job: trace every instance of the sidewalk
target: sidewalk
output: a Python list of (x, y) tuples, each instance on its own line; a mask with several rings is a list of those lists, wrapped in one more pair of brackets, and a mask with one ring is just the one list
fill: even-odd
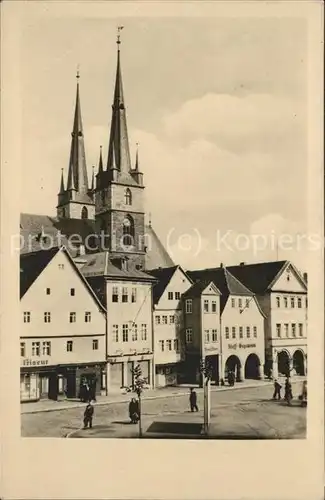
[[(41, 401), (21, 403), (21, 414), (25, 414), (47, 412), (64, 410), (74, 408), (83, 408), (85, 404), (76, 399), (66, 399), (55, 401), (46, 399)], [(181, 385), (176, 387), (170, 387), (155, 389), (149, 389), (145, 391), (142, 397), (143, 400), (167, 398), (184, 396), (189, 394), (189, 387), (195, 387), (198, 394), (202, 393), (203, 389), (196, 386), (186, 385)], [(264, 380), (247, 380), (237, 384), (233, 387), (227, 386), (211, 386), (211, 391), (216, 392), (253, 388), (268, 385), (273, 385), (272, 381), (266, 379)], [(94, 406), (106, 405), (120, 403), (128, 403), (133, 393), (112, 392), (105, 396), (98, 396), (97, 401)], [(306, 378), (297, 376), (292, 379), (293, 383), (302, 381)]]

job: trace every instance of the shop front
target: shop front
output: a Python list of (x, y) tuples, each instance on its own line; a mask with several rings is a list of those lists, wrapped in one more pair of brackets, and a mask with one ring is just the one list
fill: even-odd
[(107, 385), (108, 389), (117, 390), (127, 387), (131, 387), (134, 382), (133, 369), (138, 365), (140, 366), (142, 374), (141, 376), (146, 380), (147, 384), (151, 386), (153, 384), (152, 367), (153, 361), (151, 353), (146, 355), (124, 356), (123, 355), (117, 356), (108, 356), (107, 373)]
[(171, 364), (156, 365), (155, 369), (156, 379), (156, 386), (158, 387), (173, 386), (177, 385), (178, 381), (178, 365), (174, 363)]

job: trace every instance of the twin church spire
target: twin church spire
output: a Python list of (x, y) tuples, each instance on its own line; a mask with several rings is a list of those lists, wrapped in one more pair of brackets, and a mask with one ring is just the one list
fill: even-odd
[(96, 187), (94, 180), (94, 171), (92, 178), (91, 186), (89, 189), (83, 129), (81, 111), (79, 81), (80, 77), (78, 70), (77, 75), (77, 83), (75, 109), (70, 151), (70, 156), (66, 190), (64, 184), (63, 172), (62, 171), (59, 195), (59, 206), (66, 204), (69, 200), (87, 204), (94, 204), (94, 191), (107, 187), (110, 182), (129, 182), (142, 185), (142, 175), (139, 171), (138, 150), (136, 156), (135, 169), (131, 165), (126, 114), (122, 79), (120, 49), (120, 28), (118, 29), (117, 44), (117, 63), (109, 142), (106, 169), (104, 169), (102, 146), (100, 148), (98, 171), (96, 175)]

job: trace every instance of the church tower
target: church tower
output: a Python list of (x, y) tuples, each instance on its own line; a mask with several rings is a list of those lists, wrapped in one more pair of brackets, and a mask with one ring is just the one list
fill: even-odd
[(143, 269), (145, 265), (145, 257), (144, 236), (145, 230), (144, 221), (145, 217), (144, 210), (144, 194), (143, 175), (140, 171), (139, 166), (138, 151), (133, 169), (131, 163), (128, 136), (125, 103), (123, 89), (120, 56), (120, 37), (118, 33), (117, 42), (117, 64), (115, 85), (112, 109), (112, 114), (106, 170), (103, 166), (102, 149), (100, 149), (98, 172), (96, 176), (95, 200), (96, 214), (96, 225), (97, 231), (109, 236), (105, 240), (112, 259), (126, 258), (128, 262), (138, 269)]
[(95, 219), (95, 205), (93, 201), (93, 190), (88, 188), (88, 179), (85, 152), (83, 128), (82, 122), (79, 89), (79, 73), (77, 73), (77, 86), (75, 110), (71, 144), (67, 186), (65, 190), (63, 171), (62, 169), (60, 189), (58, 196), (57, 216), (60, 218), (85, 219)]

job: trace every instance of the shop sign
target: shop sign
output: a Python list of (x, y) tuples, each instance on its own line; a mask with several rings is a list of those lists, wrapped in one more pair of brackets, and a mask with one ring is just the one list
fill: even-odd
[(39, 360), (27, 359), (23, 359), (22, 365), (25, 366), (33, 366), (48, 365), (48, 360)]
[(238, 346), (239, 349), (256, 348), (256, 344), (252, 343), (253, 344), (246, 344), (238, 343), (240, 344), (235, 343), (233, 344), (228, 344), (228, 349), (231, 350), (236, 350)]

